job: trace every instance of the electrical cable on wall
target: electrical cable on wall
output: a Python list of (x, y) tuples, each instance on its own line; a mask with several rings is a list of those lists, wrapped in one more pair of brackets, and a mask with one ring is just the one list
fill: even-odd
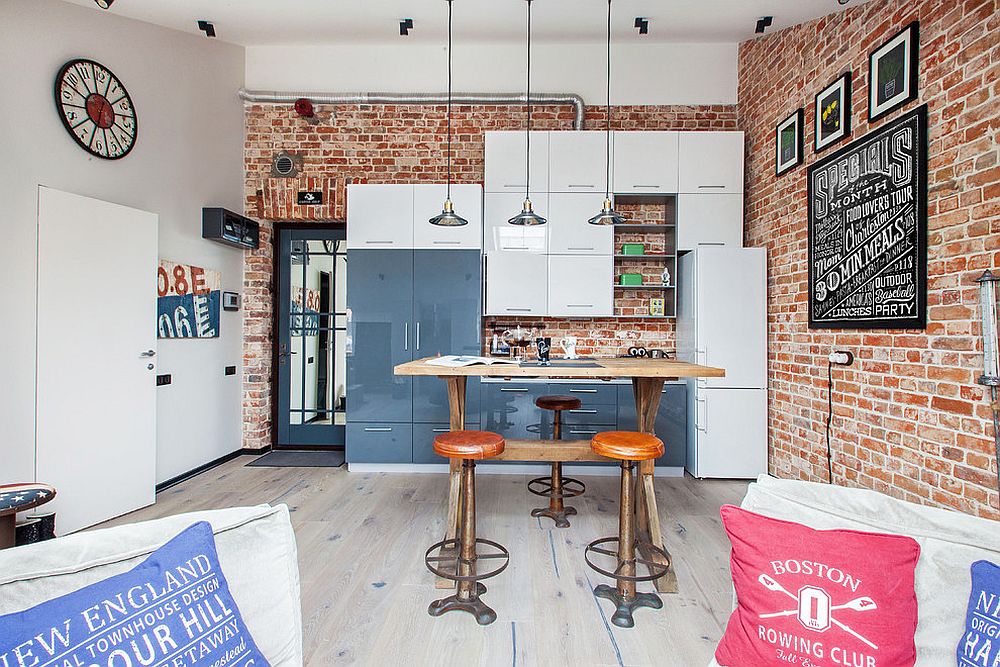
[(831, 436), (833, 416), (833, 380), (832, 369), (834, 364), (839, 365), (848, 366), (852, 364), (854, 360), (853, 354), (848, 351), (834, 351), (828, 357), (828, 414), (826, 424), (826, 447), (828, 470), (828, 483), (833, 484), (832, 451), (832, 440)]

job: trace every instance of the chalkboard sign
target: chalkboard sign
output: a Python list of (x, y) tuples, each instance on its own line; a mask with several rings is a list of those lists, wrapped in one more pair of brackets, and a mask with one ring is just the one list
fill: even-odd
[(881, 127), (808, 168), (809, 328), (924, 328), (926, 324), (927, 227), (927, 109), (926, 104), (890, 124)]

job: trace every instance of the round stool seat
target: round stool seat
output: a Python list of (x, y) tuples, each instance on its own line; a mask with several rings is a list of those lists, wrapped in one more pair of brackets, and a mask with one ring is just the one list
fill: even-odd
[(447, 458), (481, 460), (494, 457), (502, 453), (505, 447), (505, 441), (503, 437), (495, 433), (485, 431), (467, 430), (460, 430), (441, 433), (436, 436), (433, 445), (434, 451), (439, 455)]
[(536, 399), (535, 403), (538, 408), (558, 411), (576, 409), (580, 408), (582, 404), (580, 399), (572, 396), (560, 395), (541, 396)]
[(658, 458), (664, 454), (664, 443), (654, 435), (628, 431), (611, 431), (596, 434), (591, 441), (592, 450), (599, 455), (619, 460), (638, 461)]

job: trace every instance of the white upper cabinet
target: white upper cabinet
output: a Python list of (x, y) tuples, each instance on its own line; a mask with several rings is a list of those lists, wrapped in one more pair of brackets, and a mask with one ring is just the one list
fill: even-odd
[(549, 192), (553, 193), (606, 192), (606, 133), (599, 131), (558, 131), (549, 133)]
[(743, 195), (739, 193), (725, 193), (721, 194), (679, 194), (677, 200), (677, 250), (682, 251), (693, 250), (702, 245), (721, 245), (739, 248), (743, 246)]
[(603, 193), (553, 193), (549, 195), (548, 210), (549, 244), (548, 249), (549, 254), (610, 255), (613, 250), (613, 228), (609, 226), (588, 224), (588, 220), (599, 212), (603, 205), (604, 197)]
[(486, 315), (522, 316), (526, 315), (545, 316), (547, 312), (548, 257), (542, 254), (518, 252), (487, 253), (485, 260), (486, 290)]
[(742, 193), (744, 181), (744, 133), (735, 132), (679, 132), (679, 193)]
[(349, 249), (378, 248), (412, 248), (414, 239), (413, 218), (413, 185), (352, 184), (347, 186), (347, 244)]
[(548, 315), (555, 317), (604, 317), (613, 315), (613, 262), (609, 256), (580, 256), (550, 255), (548, 273)]
[(679, 132), (636, 131), (614, 133), (613, 154), (613, 192), (623, 194), (663, 194), (676, 193), (678, 189)]
[[(485, 192), (520, 192), (523, 201), (526, 184), (526, 137), (523, 131), (496, 131), (485, 133)], [(532, 197), (549, 192), (549, 133), (545, 131), (531, 132), (531, 189)]]
[(421, 184), (413, 186), (413, 247), (417, 249), (477, 249), (481, 247), (482, 239), (483, 204), (482, 187), (476, 184), (453, 184), (451, 188), (451, 197), (455, 212), (467, 220), (469, 224), (462, 226), (437, 226), (429, 223), (429, 219), (441, 213), (447, 191), (446, 184)]
[[(536, 226), (521, 226), (508, 224), (508, 220), (522, 210), (525, 193), (501, 193), (487, 192), (485, 196), (483, 244), (486, 252), (501, 251), (509, 251), (543, 253), (547, 252), (550, 224)], [(544, 218), (549, 218), (548, 205), (549, 195), (543, 193), (532, 195), (533, 210)]]

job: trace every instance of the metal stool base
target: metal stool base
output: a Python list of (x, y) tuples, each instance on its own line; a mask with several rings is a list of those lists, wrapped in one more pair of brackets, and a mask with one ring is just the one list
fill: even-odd
[[(460, 540), (456, 539), (443, 540), (432, 545), (425, 553), (425, 564), (429, 571), (438, 577), (458, 582), (474, 582), (493, 577), (499, 574), (509, 565), (510, 557), (508, 550), (497, 542), (480, 538), (476, 538), (476, 545), (486, 545), (497, 550), (491, 553), (477, 553), (474, 561), (494, 559), (502, 559), (502, 563), (491, 570), (484, 573), (477, 572), (469, 576), (458, 575), (461, 560), (460, 553)], [(431, 563), (454, 563), (450, 570), (444, 570)], [(441, 550), (440, 555), (436, 556), (432, 555), (437, 550)]]
[(646, 550), (660, 557), (664, 562), (659, 562), (639, 557), (634, 558), (632, 563), (646, 566), (651, 574), (645, 575), (622, 575), (621, 571), (626, 562), (616, 559), (617, 567), (615, 571), (604, 570), (591, 560), (591, 554), (595, 553), (604, 556), (618, 559), (618, 552), (617, 547), (613, 550), (600, 546), (605, 544), (616, 545), (621, 541), (618, 537), (608, 537), (592, 541), (585, 549), (585, 561), (590, 568), (603, 575), (621, 582), (644, 582), (653, 581), (662, 577), (670, 568), (670, 559), (666, 551), (661, 548), (649, 543), (634, 541), (634, 551)]
[(476, 583), (476, 591), (468, 600), (461, 600), (458, 593), (432, 602), (427, 609), (430, 616), (438, 617), (450, 611), (462, 611), (472, 614), (480, 625), (489, 625), (497, 619), (497, 613), (479, 598), (487, 591), (486, 586), (481, 583)]
[(567, 519), (568, 516), (573, 516), (578, 514), (577, 509), (567, 506), (560, 510), (554, 510), (550, 508), (538, 508), (531, 511), (531, 517), (545, 517), (554, 520), (556, 528), (566, 528), (570, 527), (570, 523)]
[(562, 499), (575, 497), (581, 495), (585, 492), (585, 484), (580, 480), (574, 478), (560, 477), (563, 489), (561, 493), (557, 493), (553, 491), (552, 476), (545, 476), (530, 480), (527, 485), (530, 492), (536, 495), (544, 497)]
[(594, 595), (611, 601), (615, 604), (616, 610), (611, 619), (612, 623), (618, 627), (627, 628), (634, 627), (633, 613), (636, 609), (646, 607), (656, 609), (662, 608), (663, 604), (658, 595), (650, 593), (636, 593), (634, 597), (628, 599), (621, 595), (616, 588), (603, 584), (594, 587)]

